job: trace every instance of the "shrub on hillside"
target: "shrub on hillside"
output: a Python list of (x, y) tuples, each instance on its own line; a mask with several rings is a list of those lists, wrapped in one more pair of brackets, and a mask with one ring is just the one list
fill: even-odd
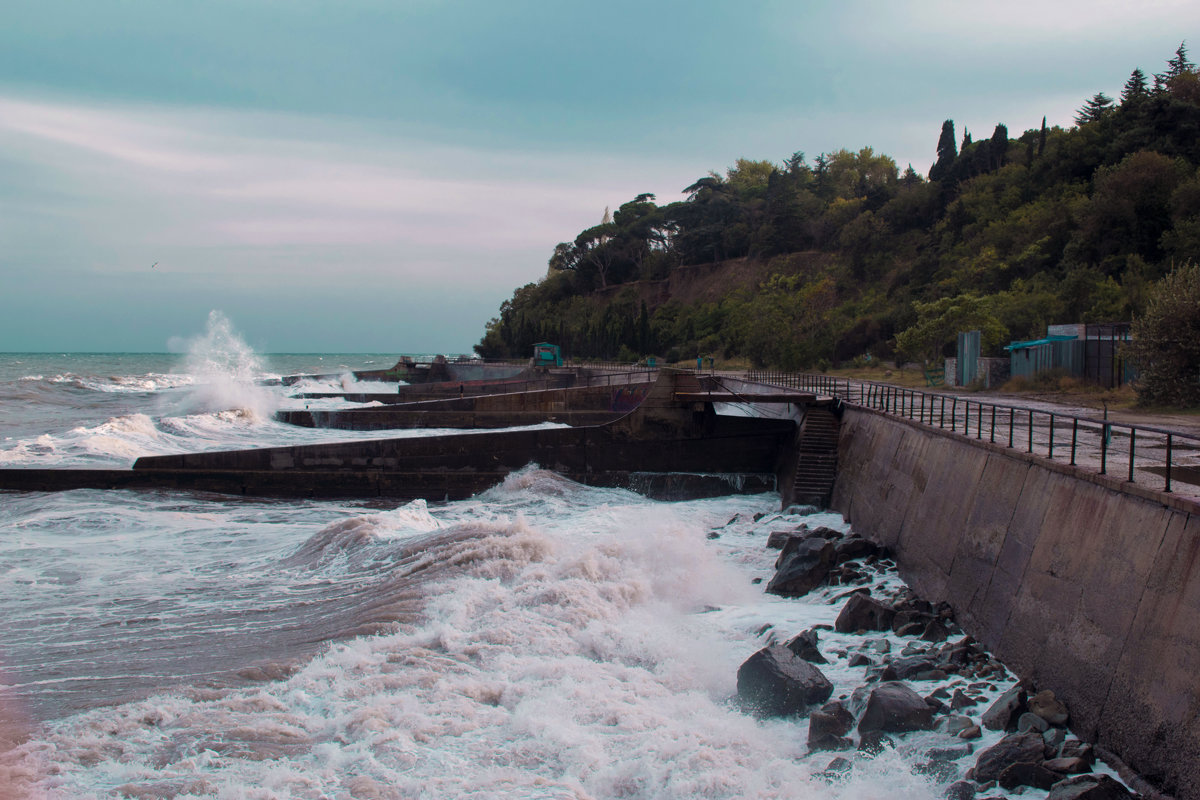
[(1138, 369), (1137, 391), (1139, 403), (1145, 405), (1171, 405), (1187, 407), (1200, 405), (1200, 264), (1189, 262), (1172, 271), (1155, 285), (1148, 299), (1145, 312), (1133, 321), (1132, 340), (1125, 350)]

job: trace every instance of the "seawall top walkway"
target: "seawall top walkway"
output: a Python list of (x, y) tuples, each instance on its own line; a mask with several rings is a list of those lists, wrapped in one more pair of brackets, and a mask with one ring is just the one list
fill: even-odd
[(1140, 495), (1192, 513), (1200, 513), (1200, 418), (1166, 414), (1147, 414), (1134, 411), (1105, 412), (1064, 403), (1004, 395), (916, 389), (890, 384), (803, 373), (747, 372), (743, 379), (775, 386), (803, 389), (933, 428), (950, 435), (966, 437), (1016, 457), (1038, 460), (1115, 490)]

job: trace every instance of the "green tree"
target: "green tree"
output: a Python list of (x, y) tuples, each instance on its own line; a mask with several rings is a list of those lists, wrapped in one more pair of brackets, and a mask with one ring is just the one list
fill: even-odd
[(914, 302), (913, 307), (917, 315), (916, 323), (895, 336), (897, 350), (910, 356), (920, 358), (927, 365), (939, 360), (946, 345), (955, 340), (959, 332), (977, 329), (981, 331), (981, 341), (984, 352), (990, 351), (1004, 341), (1006, 334), (1005, 328), (993, 314), (987, 298), (968, 293), (927, 302)]
[(936, 150), (937, 158), (929, 173), (930, 180), (939, 181), (946, 177), (957, 155), (953, 120), (947, 119), (943, 123)]
[(1113, 108), (1113, 100), (1102, 92), (1096, 94), (1076, 113), (1075, 120), (1077, 124), (1082, 125), (1103, 119)]
[(1121, 105), (1123, 106), (1138, 102), (1149, 95), (1147, 79), (1145, 75), (1140, 68), (1135, 68), (1124, 85), (1121, 96)]
[(1132, 340), (1126, 349), (1138, 370), (1138, 379), (1135, 386), (1140, 402), (1145, 405), (1170, 405), (1192, 407), (1200, 405), (1200, 264), (1189, 262), (1166, 275), (1152, 290), (1144, 313), (1133, 320)]

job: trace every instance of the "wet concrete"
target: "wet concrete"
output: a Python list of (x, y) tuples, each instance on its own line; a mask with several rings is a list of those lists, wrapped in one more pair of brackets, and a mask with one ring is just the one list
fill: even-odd
[(533, 463), (585, 484), (628, 488), (655, 496), (681, 499), (775, 489), (797, 426), (793, 420), (717, 416), (712, 403), (677, 399), (677, 393), (700, 391), (695, 376), (685, 373), (664, 373), (634, 410), (606, 424), (568, 428), (496, 432), (147, 457), (136, 460), (132, 470), (0, 470), (0, 488), (45, 491), (79, 488), (126, 488), (149, 487), (221, 492), (230, 494), (290, 497), (372, 497), (448, 499), (465, 498), (500, 482), (507, 474)]

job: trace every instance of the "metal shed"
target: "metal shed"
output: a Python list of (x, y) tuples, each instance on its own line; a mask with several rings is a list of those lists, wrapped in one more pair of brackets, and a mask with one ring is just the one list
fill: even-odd
[(1010, 352), (1011, 372), (1012, 377), (1023, 376), (1030, 377), (1039, 372), (1062, 367), (1071, 374), (1082, 375), (1084, 366), (1084, 343), (1075, 336), (1057, 335), (1029, 341), (1014, 342), (1004, 348)]

